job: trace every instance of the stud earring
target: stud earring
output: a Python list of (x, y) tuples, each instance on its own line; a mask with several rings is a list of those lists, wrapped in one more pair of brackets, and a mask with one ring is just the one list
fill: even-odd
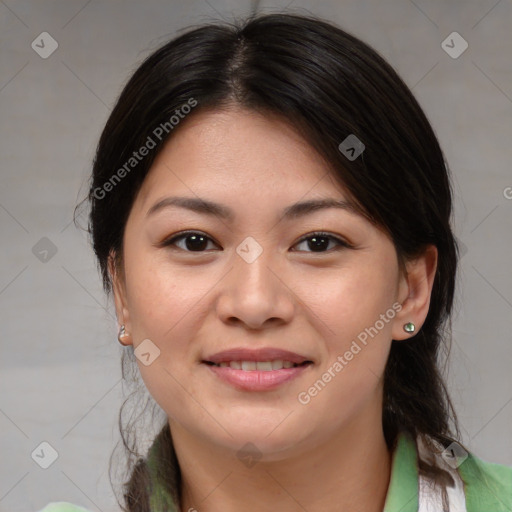
[(409, 333), (413, 333), (415, 331), (415, 327), (414, 323), (410, 322), (405, 324), (404, 323), (403, 330)]
[(118, 342), (124, 346), (130, 345), (129, 344), (126, 340), (131, 336), (127, 333), (126, 332), (125, 327), (126, 326), (122, 325), (119, 332), (118, 337)]

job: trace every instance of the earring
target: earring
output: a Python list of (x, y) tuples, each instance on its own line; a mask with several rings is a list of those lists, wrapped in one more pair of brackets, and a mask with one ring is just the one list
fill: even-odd
[(130, 335), (126, 333), (125, 327), (126, 326), (122, 325), (119, 332), (118, 337), (118, 342), (124, 346), (128, 346), (130, 344), (126, 342), (126, 339), (130, 337)]
[(404, 324), (403, 328), (406, 332), (411, 333), (412, 333), (415, 331), (415, 327), (414, 323), (410, 322), (405, 324)]

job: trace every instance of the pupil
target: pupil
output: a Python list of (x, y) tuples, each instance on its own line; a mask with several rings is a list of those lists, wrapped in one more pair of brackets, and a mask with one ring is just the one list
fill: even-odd
[[(186, 239), (186, 243), (187, 249), (194, 251), (200, 250), (204, 249), (206, 244), (206, 240), (204, 236), (200, 235), (189, 235)], [(192, 240), (192, 243), (189, 243), (190, 240)]]
[[(328, 245), (328, 241), (327, 237), (323, 236), (315, 236), (310, 238), (310, 249), (319, 249), (326, 248)], [(327, 245), (326, 243), (319, 242), (319, 240), (327, 241)]]

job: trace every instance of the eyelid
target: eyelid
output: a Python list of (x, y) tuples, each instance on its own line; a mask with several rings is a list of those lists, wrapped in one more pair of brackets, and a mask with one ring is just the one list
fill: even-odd
[[(315, 251), (294, 251), (297, 252), (308, 252), (314, 254), (324, 254), (331, 253), (343, 247), (346, 248), (354, 248), (354, 246), (340, 236), (329, 232), (321, 231), (313, 231), (304, 235), (294, 243), (292, 247), (314, 236), (318, 236), (328, 238), (337, 242), (338, 247), (326, 251), (322, 251), (315, 253)], [(186, 230), (174, 234), (157, 245), (159, 247), (167, 247), (172, 246), (174, 242), (189, 235), (199, 235), (203, 236), (217, 245), (220, 246), (212, 237), (203, 232), (196, 230)], [(205, 253), (208, 251), (182, 251), (184, 252), (200, 254)]]
[[(212, 237), (203, 232), (196, 230), (186, 230), (179, 232), (175, 233), (161, 242), (155, 245), (158, 247), (165, 247), (173, 245), (174, 242), (189, 235), (199, 235), (204, 237), (211, 241), (217, 245), (220, 246)], [(191, 253), (196, 252), (198, 253), (205, 252), (207, 251), (183, 251)]]
[[(329, 232), (321, 231), (314, 231), (305, 235), (294, 244), (295, 245), (314, 236), (318, 236), (333, 239), (341, 245), (348, 248), (354, 247), (350, 243), (340, 236)], [(328, 252), (330, 251), (325, 251)]]

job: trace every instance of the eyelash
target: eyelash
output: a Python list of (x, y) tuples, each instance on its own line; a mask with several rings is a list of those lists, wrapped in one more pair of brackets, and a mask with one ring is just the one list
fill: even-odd
[[(354, 247), (347, 242), (329, 233), (320, 231), (308, 234), (300, 239), (295, 245), (296, 245), (314, 237), (320, 237), (327, 238), (334, 241), (338, 244), (338, 247), (324, 251), (314, 252), (316, 251), (295, 251), (298, 252), (309, 252), (315, 254), (329, 253), (333, 251), (337, 251), (346, 248), (350, 248)], [(176, 241), (183, 239), (190, 235), (200, 235), (215, 243), (210, 237), (203, 233), (198, 231), (185, 231), (163, 241), (160, 245), (160, 247), (169, 247), (175, 244)], [(192, 251), (180, 248), (179, 249), (188, 253), (204, 253), (208, 251)]]

